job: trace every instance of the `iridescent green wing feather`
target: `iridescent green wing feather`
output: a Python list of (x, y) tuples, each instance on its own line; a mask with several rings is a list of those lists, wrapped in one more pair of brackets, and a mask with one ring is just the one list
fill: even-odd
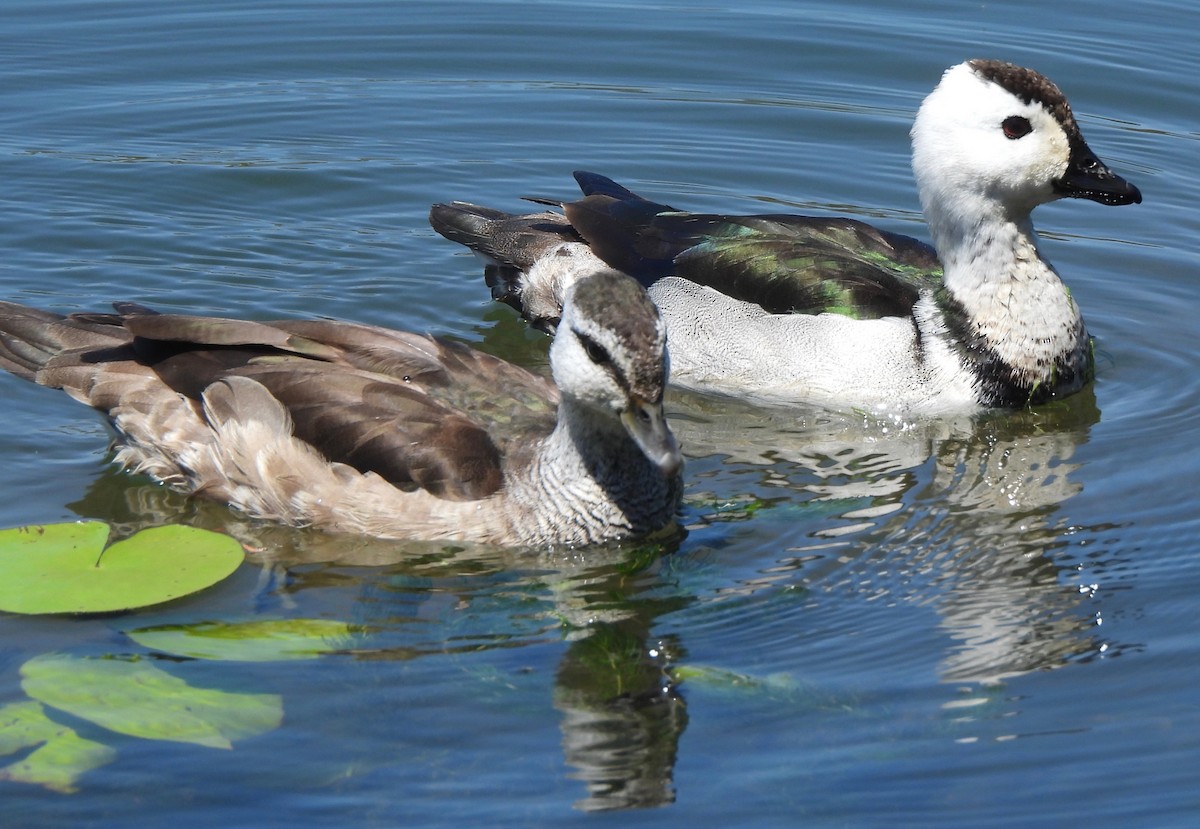
[(935, 289), (941, 283), (941, 266), (932, 247), (906, 236), (885, 232), (857, 220), (784, 215), (730, 216), (688, 213), (640, 197), (611, 180), (597, 174), (575, 173), (586, 197), (563, 206), (570, 223), (608, 265), (636, 276), (646, 284), (668, 275), (678, 275), (744, 301), (755, 302), (771, 313), (841, 313), (863, 319), (908, 314), (923, 288)]
[(782, 216), (756, 216), (722, 219), (714, 216), (708, 233), (703, 240), (680, 252), (674, 259), (674, 273), (744, 301), (754, 302), (772, 313), (837, 313), (861, 319), (908, 315), (922, 289), (938, 287), (942, 270), (933, 250), (908, 237), (884, 233), (854, 220)]

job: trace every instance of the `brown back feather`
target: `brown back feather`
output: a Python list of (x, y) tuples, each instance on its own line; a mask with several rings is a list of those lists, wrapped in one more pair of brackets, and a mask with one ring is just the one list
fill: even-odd
[[(0, 366), (44, 385), (62, 388), (81, 400), (110, 414), (122, 405), (123, 390), (137, 391), (139, 412), (153, 405), (144, 398), (154, 388), (158, 407), (187, 406), (199, 412), (201, 394), (223, 378), (240, 376), (255, 380), (284, 406), (295, 434), (332, 461), (377, 474), (401, 488), (421, 489), (450, 500), (484, 499), (502, 487), (504, 456), (553, 429), (558, 394), (551, 382), (501, 360), (443, 340), (368, 326), (323, 321), (255, 322), (155, 313), (135, 305), (118, 306), (125, 314), (89, 314), (66, 317), (0, 303)], [(227, 416), (253, 417), (255, 408), (242, 383), (221, 388)]]

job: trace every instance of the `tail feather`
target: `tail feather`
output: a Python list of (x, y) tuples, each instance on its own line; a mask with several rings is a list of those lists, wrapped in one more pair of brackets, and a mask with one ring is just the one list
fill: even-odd
[(0, 368), (28, 381), (35, 381), (37, 372), (49, 357), (44, 351), (21, 340), (10, 340), (5, 336), (0, 336)]
[[(568, 281), (560, 273), (588, 249), (562, 213), (547, 211), (531, 214), (513, 214), (464, 202), (456, 202), (432, 205), (429, 222), (439, 234), (472, 250), (485, 262), (484, 276), (493, 298), (514, 308), (536, 327), (553, 333), (561, 313), (562, 294)], [(562, 263), (548, 269), (546, 263)]]
[(429, 220), (433, 229), (444, 237), (467, 247), (494, 264), (525, 270), (552, 248), (565, 242), (578, 242), (583, 241), (561, 213), (548, 211), (532, 214), (513, 214), (464, 202), (453, 202), (445, 204), (436, 204), (431, 208)]
[(100, 317), (77, 319), (8, 302), (0, 302), (0, 367), (24, 379), (34, 382), (42, 382), (39, 374), (52, 360), (66, 353), (111, 348), (128, 342), (129, 338), (118, 326), (101, 321)]
[(429, 217), (430, 223), (434, 230), (446, 238), (473, 249), (484, 244), (490, 233), (489, 229), (493, 223), (511, 218), (510, 214), (494, 209), (468, 203), (455, 201), (447, 204), (436, 204), (432, 206)]
[(581, 170), (576, 170), (573, 175), (584, 196), (601, 195), (610, 197), (619, 201), (645, 201), (641, 197), (609, 178), (600, 174)]

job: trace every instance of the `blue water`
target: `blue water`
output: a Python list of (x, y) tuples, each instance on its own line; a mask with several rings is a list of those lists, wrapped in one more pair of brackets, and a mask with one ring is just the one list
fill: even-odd
[[(222, 586), (162, 609), (107, 618), (0, 617), (0, 707), (25, 700), (18, 669), (38, 654), (143, 656), (194, 686), (282, 695), (284, 725), (223, 750), (118, 735), (64, 714), (63, 723), (117, 751), (112, 762), (78, 777), (74, 794), (0, 780), (5, 826), (542, 826), (549, 825), (1186, 827), (1200, 814), (1200, 642), (1195, 635), (1200, 583), (1200, 360), (1196, 352), (1197, 12), (1187, 2), (1055, 4), (688, 2), (12, 2), (0, 8), (0, 297), (67, 312), (130, 298), (161, 309), (260, 317), (322, 315), (452, 335), (532, 367), (544, 366), (546, 341), (489, 298), (474, 260), (427, 228), (428, 205), (455, 197), (518, 210), (520, 195), (571, 196), (573, 168), (600, 170), (654, 199), (691, 209), (857, 215), (896, 232), (925, 235), (908, 165), (908, 128), (915, 108), (945, 67), (969, 57), (998, 57), (1040, 68), (1069, 94), (1091, 148), (1144, 191), (1145, 204), (1115, 210), (1073, 200), (1040, 208), (1034, 219), (1098, 341), (1096, 388), (1048, 410), (886, 428), (800, 407), (780, 412), (676, 393), (668, 403), (687, 456), (686, 538), (668, 545), (554, 553), (375, 543), (257, 526), (218, 506), (197, 504), (111, 468), (101, 418), (59, 394), (0, 376), (0, 526), (96, 517), (128, 530), (163, 520), (227, 528), (258, 540), (250, 562)], [(352, 651), (306, 662), (248, 663), (161, 659), (125, 634), (153, 622), (287, 618), (341, 619), (366, 630)]]

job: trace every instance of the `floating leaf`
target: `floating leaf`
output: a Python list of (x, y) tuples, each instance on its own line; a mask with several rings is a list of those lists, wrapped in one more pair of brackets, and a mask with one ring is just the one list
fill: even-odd
[(0, 769), (0, 779), (43, 785), (52, 790), (67, 793), (75, 791), (78, 778), (88, 771), (111, 762), (117, 753), (112, 748), (81, 737), (73, 730), (48, 718), (41, 704), (33, 701), (25, 701), (0, 708), (0, 757), (28, 747), (39, 746), (23, 759)]
[(153, 605), (194, 593), (217, 583), (234, 572), (245, 556), (238, 541), (219, 533), (178, 525), (163, 526), (144, 530), (105, 549), (109, 528), (100, 521), (30, 526), (0, 531), (0, 610), (26, 614), (110, 612)]
[(145, 661), (49, 654), (31, 659), (21, 667), (22, 687), (31, 698), (118, 733), (147, 739), (185, 742), (220, 748), (230, 748), (232, 741), (276, 729), (282, 721), (282, 701), (279, 695), (238, 693), (196, 688)]
[(344, 649), (355, 633), (355, 628), (341, 621), (315, 619), (278, 619), (244, 622), (202, 622), (190, 624), (162, 625), (135, 629), (126, 632), (132, 639), (147, 648), (190, 658), (239, 661), (271, 661), (312, 659), (324, 653)]

